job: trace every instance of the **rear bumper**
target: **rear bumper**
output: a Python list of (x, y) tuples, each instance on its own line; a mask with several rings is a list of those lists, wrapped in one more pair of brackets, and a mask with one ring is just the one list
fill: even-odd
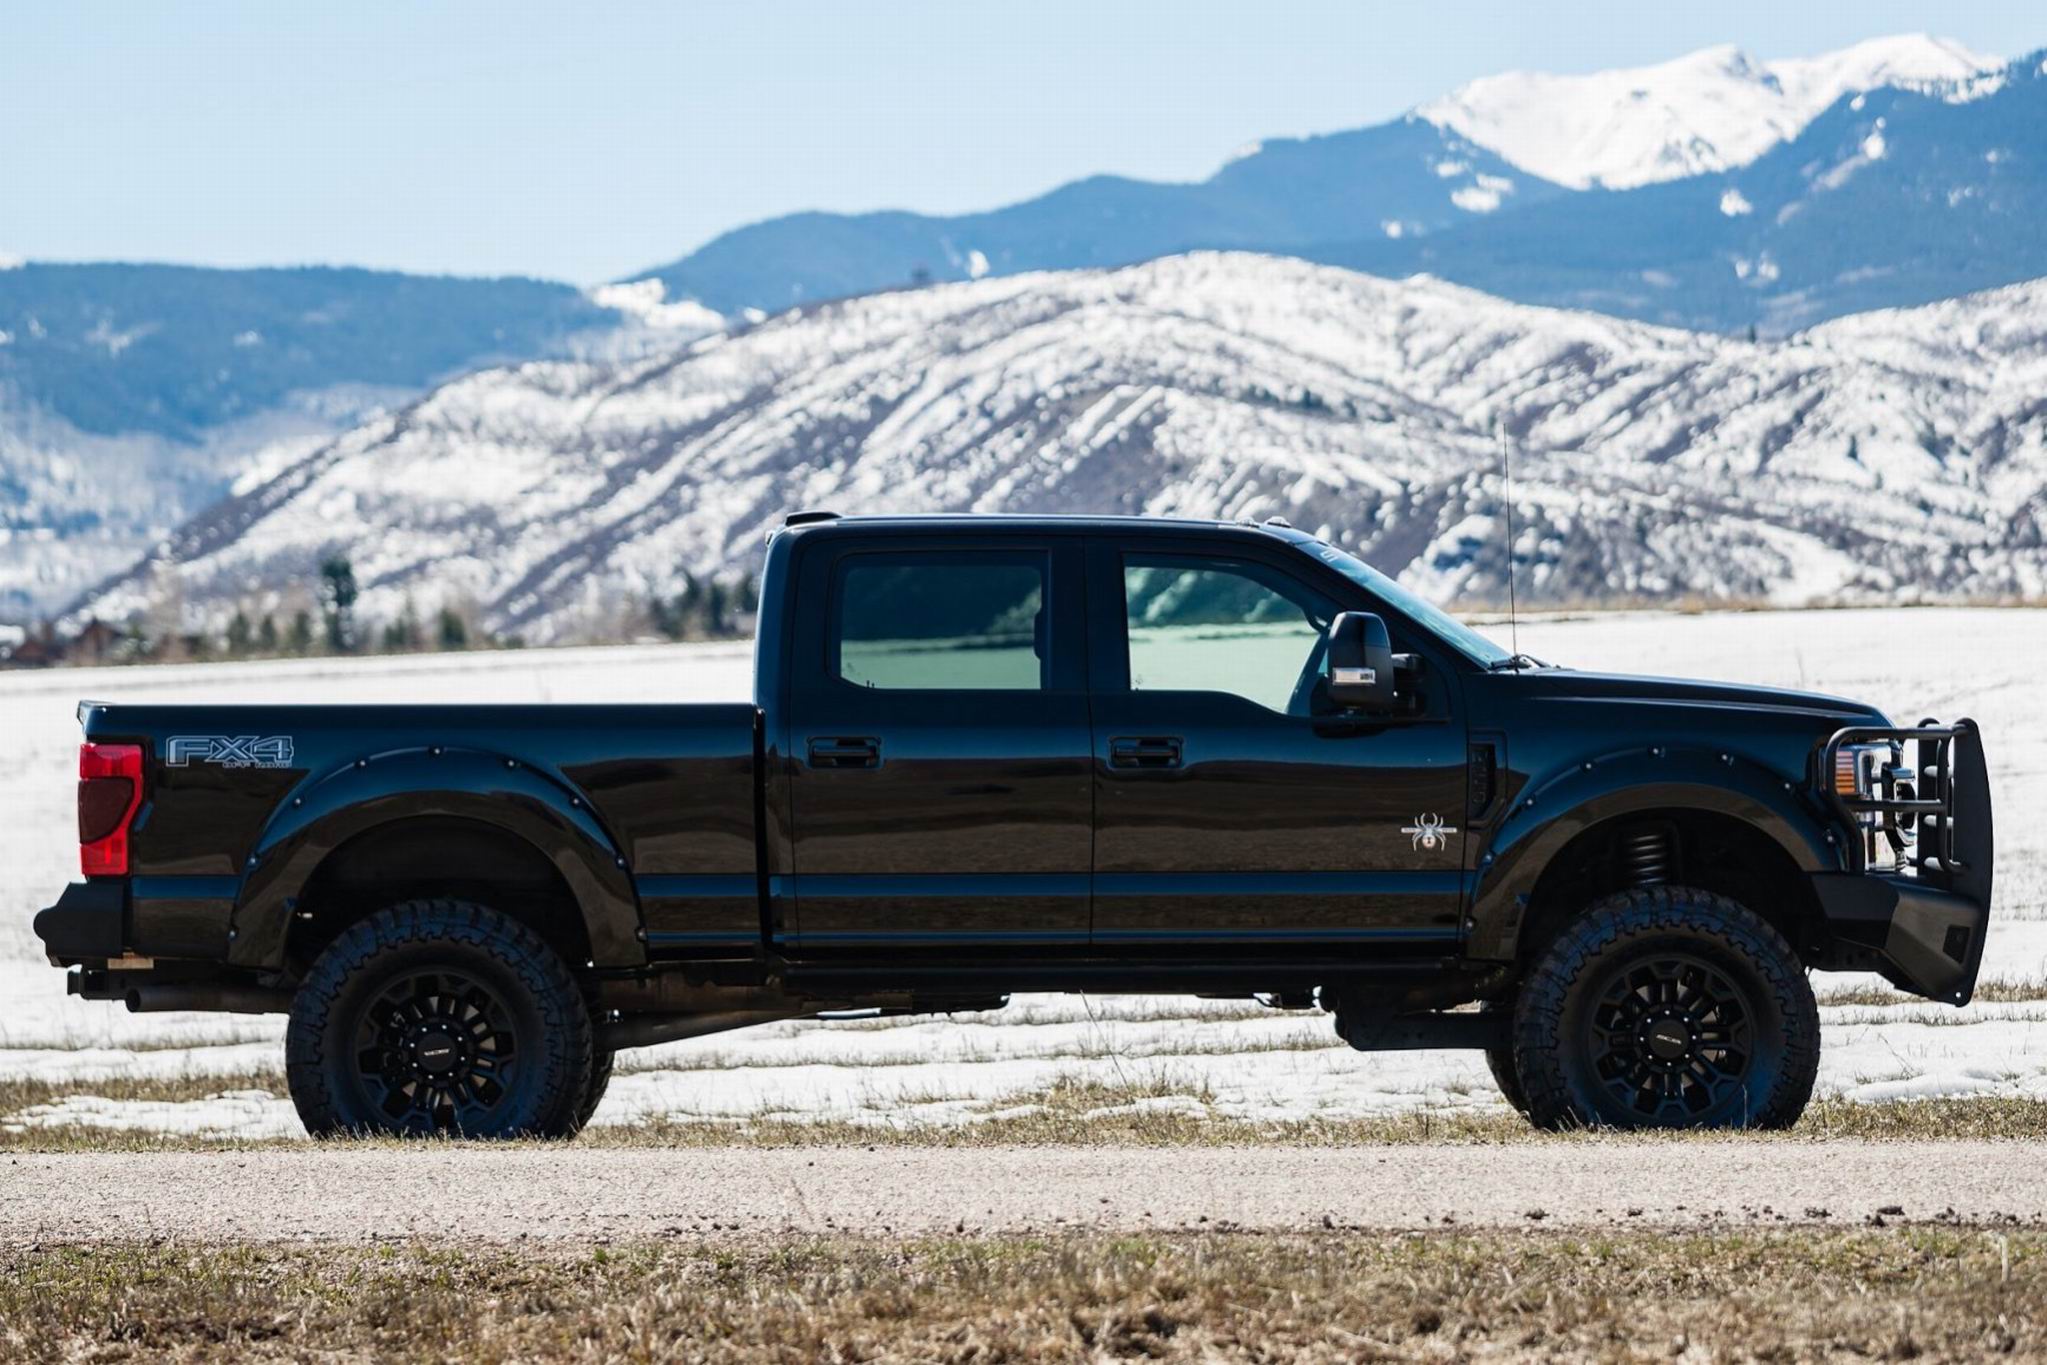
[(1848, 957), (1839, 961), (1842, 966), (1867, 965), (1902, 989), (1958, 1006), (1970, 1000), (1979, 972), (1989, 920), (1989, 906), (1960, 893), (1928, 886), (1915, 877), (1820, 873), (1811, 878), (1824, 913), (1837, 938), (1869, 954), (1865, 964)]
[(39, 912), (33, 920), (33, 929), (43, 943), (50, 963), (61, 966), (104, 961), (123, 955), (129, 884), (124, 878), (73, 883), (66, 887), (56, 904)]

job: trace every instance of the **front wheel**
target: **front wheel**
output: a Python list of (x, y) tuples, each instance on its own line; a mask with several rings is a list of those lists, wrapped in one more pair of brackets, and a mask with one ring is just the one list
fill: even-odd
[(1520, 989), (1512, 1024), (1513, 1073), (1521, 1084), (1530, 1121), (1547, 1128), (1587, 1126), (1625, 1128), (1790, 1127), (1805, 1109), (1816, 1078), (1819, 1053), (1818, 1009), (1802, 965), (1782, 935), (1750, 910), (1723, 897), (1692, 888), (1660, 887), (1621, 893), (1595, 903), (1542, 954)]
[(293, 1002), (287, 1033), (287, 1077), (294, 1105), (314, 1137), (374, 1133), (474, 1137), (571, 1136), (580, 1126), (592, 1068), (591, 1026), (583, 996), (561, 957), (528, 928), (486, 907), (451, 901), (417, 901), (392, 907), (346, 929), (317, 959)]

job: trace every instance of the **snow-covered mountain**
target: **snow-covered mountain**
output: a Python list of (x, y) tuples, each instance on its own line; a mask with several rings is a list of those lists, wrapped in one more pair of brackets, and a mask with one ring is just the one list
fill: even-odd
[(1587, 308), (1653, 322), (1719, 331), (1777, 333), (1862, 309), (1915, 305), (2047, 274), (2047, 51), (2004, 64), (1942, 39), (1912, 36), (1874, 40), (1818, 57), (1761, 62), (1718, 47), (1654, 67), (1567, 77), (1514, 74), (1484, 79), (1387, 123), (1333, 134), (1257, 141), (1202, 182), (1174, 185), (1095, 175), (1018, 204), (968, 215), (802, 213), (741, 227), (646, 275), (674, 298), (696, 298), (724, 313), (785, 307), (881, 289), (1051, 269), (1116, 266), (1201, 248), (1286, 254), (1392, 276), (1425, 272), (1523, 302)]
[(361, 429), (184, 528), (163, 552), (80, 609), (118, 619), (170, 594), (199, 620), (284, 601), (331, 552), (351, 557), (369, 618), (461, 598), (494, 626), (549, 640), (615, 629), (634, 595), (673, 591), (683, 570), (735, 572), (756, 563), (764, 534), (790, 509), (1104, 512), (1287, 519), (1335, 535), (1420, 589), (1464, 604), (1505, 598), (1502, 450), (1512, 450), (1515, 551), (1524, 601), (1700, 596), (1801, 600), (2034, 596), (2046, 591), (2047, 282), (1822, 326), (1789, 341), (1759, 344), (1511, 303), (1429, 279), (1393, 282), (1286, 259), (1199, 253), (1114, 271), (1016, 276), (821, 305), (661, 356), (620, 363), (536, 363), (469, 376)]
[(439, 382), (479, 366), (564, 352), (626, 355), (715, 329), (721, 320), (694, 303), (664, 301), (658, 285), (613, 285), (586, 295), (567, 285), (523, 279), (459, 279), (340, 269), (212, 270), (160, 265), (0, 263), (0, 623), (55, 610), (83, 589), (132, 563), (146, 548), (247, 479), (258, 480), (348, 430), (373, 412), (406, 404)]
[(1958, 43), (1921, 34), (1874, 39), (1817, 57), (1758, 61), (1732, 45), (1712, 47), (1660, 64), (1577, 75), (1512, 72), (1481, 78), (1417, 109), (1417, 115), (1501, 156), (1521, 169), (1570, 188), (1626, 188), (1738, 168), (1799, 133), (1817, 116), (1844, 97), (1886, 86), (1931, 92), (1964, 100), (1983, 88), (1976, 78), (2002, 67), (2005, 61), (1971, 52)]

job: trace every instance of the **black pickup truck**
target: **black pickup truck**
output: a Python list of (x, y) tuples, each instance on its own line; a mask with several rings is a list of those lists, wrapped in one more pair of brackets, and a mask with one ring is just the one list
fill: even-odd
[(84, 702), (78, 810), (84, 874), (35, 925), (76, 994), (133, 1008), (288, 1012), (288, 1085), (312, 1133), (573, 1134), (597, 1106), (616, 1050), (797, 1016), (997, 1009), (1012, 991), (1200, 992), (1326, 1012), (1356, 1048), (1482, 1047), (1507, 1098), (1539, 1125), (1788, 1126), (1815, 1082), (1820, 1028), (1806, 969), (1875, 971), (1905, 990), (1959, 1006), (1971, 997), (1992, 894), (1992, 818), (1982, 745), (1971, 721), (1898, 728), (1866, 704), (1752, 687), (1577, 672), (1509, 654), (1335, 546), (1281, 524), (991, 517), (853, 518), (793, 515), (767, 548), (752, 705), (190, 707)]

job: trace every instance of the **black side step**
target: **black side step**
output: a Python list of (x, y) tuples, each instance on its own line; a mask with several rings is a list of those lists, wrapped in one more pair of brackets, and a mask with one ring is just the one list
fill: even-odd
[(1461, 959), (1432, 958), (1366, 963), (1320, 960), (1241, 958), (1230, 962), (1109, 959), (1028, 959), (971, 965), (893, 961), (781, 962), (779, 976), (785, 988), (797, 993), (855, 998), (889, 990), (955, 994), (1032, 992), (1173, 993), (1275, 991), (1326, 986), (1407, 985), (1441, 976), (1465, 965)]

